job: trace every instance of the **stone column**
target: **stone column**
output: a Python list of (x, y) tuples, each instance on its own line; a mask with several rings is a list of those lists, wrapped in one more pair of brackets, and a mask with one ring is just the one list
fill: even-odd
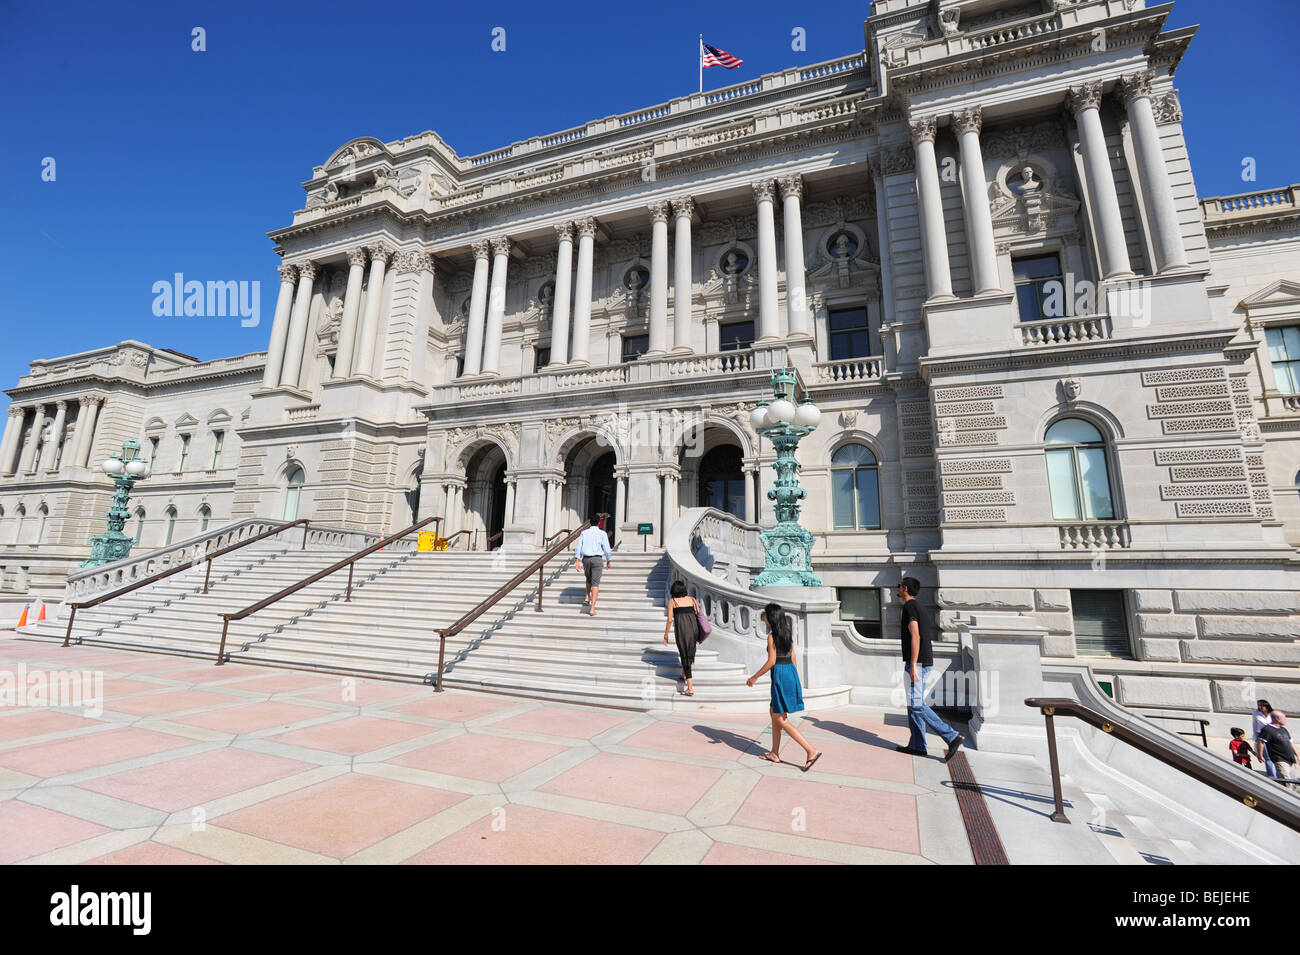
[(291, 315), (289, 330), (280, 385), (289, 387), (298, 388), (306, 345), (311, 299), (317, 268), (314, 262), (308, 261), (299, 265), (299, 281)]
[(491, 239), (493, 260), (481, 373), (499, 375), (501, 342), (503, 331), (510, 245), (508, 237), (502, 236)]
[(469, 319), (466, 328), (466, 332), (463, 374), (467, 376), (479, 374), (482, 362), (485, 319), (488, 304), (489, 258), (489, 243), (485, 241), (476, 241), (471, 246), (475, 262), (473, 278)]
[(358, 322), (366, 256), (364, 248), (356, 248), (348, 251), (349, 273), (345, 296), (345, 304), (340, 329), (334, 369), (334, 377), (341, 379), (350, 377), (352, 373), (354, 352), (358, 330)]
[(658, 355), (668, 351), (668, 312), (667, 307), (668, 285), (668, 231), (667, 226), (669, 207), (667, 202), (660, 202), (648, 207), (652, 223), (652, 242), (650, 286), (650, 309), (648, 353)]
[(615, 512), (611, 519), (611, 523), (616, 532), (621, 531), (621, 524), (625, 521), (626, 517), (627, 471), (626, 467), (616, 467), (614, 472), (616, 483), (616, 491)]
[(692, 309), (693, 305), (691, 229), (694, 210), (693, 200), (687, 196), (672, 201), (675, 228), (674, 247), (674, 300), (673, 351), (689, 352), (694, 351), (691, 342)]
[(982, 111), (979, 106), (952, 113), (951, 120), (959, 138), (963, 209), (971, 251), (972, 281), (976, 295), (1001, 291), (1000, 278), (980, 140), (982, 124)]
[(1100, 81), (1070, 88), (1066, 96), (1066, 104), (1075, 114), (1083, 157), (1085, 177), (1098, 244), (1103, 278), (1132, 275), (1122, 219), (1099, 112), (1102, 90)]
[(25, 408), (15, 404), (11, 404), (8, 410), (8, 415), (3, 438), (0, 442), (0, 475), (7, 476), (14, 472), (14, 462), (21, 439), (23, 420), (25, 413)]
[(663, 519), (663, 536), (665, 541), (668, 531), (678, 518), (680, 495), (680, 471), (675, 468), (664, 472), (663, 477), (663, 492), (664, 496)]
[(802, 179), (798, 174), (777, 179), (783, 203), (783, 226), (786, 273), (787, 324), (789, 337), (812, 337), (805, 281), (805, 258), (801, 218)]
[(295, 266), (283, 265), (279, 269), (281, 281), (269, 342), (267, 360), (264, 372), (263, 387), (271, 388), (279, 385), (287, 341), (294, 286), (296, 282), (298, 271)]
[[(505, 481), (506, 487), (506, 498), (503, 521), (503, 527), (514, 524), (514, 502), (515, 486), (516, 482), (514, 478), (510, 478)], [(504, 533), (501, 540), (504, 544)]]
[(56, 412), (49, 441), (42, 450), (41, 461), (39, 471), (47, 473), (54, 472), (59, 446), (62, 442), (65, 433), (67, 402), (59, 399), (56, 403)]
[(1126, 105), (1132, 133), (1147, 217), (1152, 229), (1152, 238), (1157, 260), (1157, 271), (1187, 268), (1188, 262), (1172, 188), (1170, 184), (1159, 133), (1151, 103), (1151, 85), (1155, 72), (1148, 69), (1123, 77), (1117, 88)]
[(352, 371), (354, 375), (372, 375), (379, 331), (386, 264), (393, 251), (384, 244), (377, 244), (366, 248), (370, 261), (369, 279), (367, 285), (365, 310), (358, 334), (358, 346), (357, 359)]
[(935, 118), (927, 117), (911, 122), (910, 132), (915, 151), (916, 181), (920, 211), (920, 220), (928, 296), (932, 300), (953, 298), (943, 210), (934, 144), (936, 133)]
[(104, 399), (95, 396), (85, 399), (85, 406), (78, 422), (78, 443), (75, 464), (81, 467), (89, 467), (93, 450), (93, 441), (100, 407)]
[(759, 322), (757, 331), (759, 340), (772, 340), (780, 337), (780, 324), (777, 297), (777, 265), (773, 203), (774, 197), (774, 184), (772, 180), (764, 180), (752, 184), (757, 203), (758, 261), (760, 296)]
[(578, 221), (577, 226), (579, 244), (573, 308), (573, 340), (571, 358), (572, 364), (589, 365), (590, 328), (594, 243), (596, 224), (594, 219), (588, 218)]
[(36, 453), (40, 438), (40, 433), (44, 426), (44, 406), (37, 404), (33, 410), (33, 423), (23, 450), (18, 473), (25, 475), (33, 472), (36, 467)]
[(742, 467), (742, 473), (744, 477), (745, 499), (744, 504), (745, 512), (744, 521), (751, 523), (757, 523), (757, 516), (755, 508), (755, 468), (751, 466)]
[(446, 537), (452, 532), (451, 523), (455, 498), (454, 487), (450, 482), (443, 485), (445, 499), (443, 509), (443, 520), (441, 528), (441, 536)]
[(549, 364), (553, 366), (565, 365), (568, 361), (573, 258), (573, 236), (574, 226), (571, 221), (555, 226), (559, 242), (552, 313), (552, 326)]

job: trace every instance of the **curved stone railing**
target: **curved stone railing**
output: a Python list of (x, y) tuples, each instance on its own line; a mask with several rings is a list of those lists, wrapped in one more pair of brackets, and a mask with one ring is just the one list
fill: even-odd
[[(97, 567), (80, 569), (68, 575), (63, 598), (65, 602), (84, 600), (148, 577), (174, 566), (200, 558), (208, 553), (250, 538), (281, 525), (285, 521), (260, 518), (249, 518), (219, 527), (163, 548), (133, 554), (124, 559)], [(306, 549), (359, 548), (379, 538), (377, 534), (330, 526), (310, 524), (306, 536)], [(302, 527), (290, 527), (281, 535), (252, 547), (302, 546)]]
[(713, 629), (706, 645), (717, 651), (720, 659), (757, 670), (767, 658), (767, 633), (761, 617), (764, 605), (775, 600), (791, 615), (802, 680), (807, 688), (841, 685), (837, 653), (830, 647), (832, 619), (838, 605), (812, 592), (807, 599), (791, 599), (790, 592), (802, 588), (778, 588), (785, 592), (779, 596), (749, 590), (751, 582), (763, 568), (763, 548), (759, 537), (761, 528), (714, 508), (691, 508), (669, 530), (665, 548), (670, 562), (670, 581), (684, 581), (689, 594), (698, 600)]

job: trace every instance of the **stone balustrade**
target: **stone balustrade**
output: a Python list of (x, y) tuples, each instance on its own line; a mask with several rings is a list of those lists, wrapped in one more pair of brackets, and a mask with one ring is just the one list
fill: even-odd
[(1082, 550), (1128, 548), (1131, 543), (1131, 534), (1129, 526), (1122, 522), (1088, 522), (1057, 525), (1060, 544), (1063, 549), (1084, 549)]
[(1278, 213), (1294, 213), (1300, 210), (1300, 184), (1284, 188), (1220, 197), (1211, 197), (1201, 200), (1202, 215), (1207, 227), (1220, 223), (1260, 217)]
[(1021, 335), (1021, 344), (1026, 346), (1066, 344), (1107, 340), (1112, 338), (1113, 327), (1109, 317), (1097, 315), (1071, 318), (1019, 323), (1018, 327)]
[(883, 372), (883, 359), (879, 356), (819, 363), (813, 366), (813, 384), (825, 384), (845, 382), (860, 382), (880, 379)]

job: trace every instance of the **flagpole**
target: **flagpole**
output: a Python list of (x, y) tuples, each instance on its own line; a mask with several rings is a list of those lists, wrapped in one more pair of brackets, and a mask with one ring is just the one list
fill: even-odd
[(702, 95), (703, 46), (702, 34), (699, 34), (699, 41), (698, 55), (699, 67), (699, 91)]

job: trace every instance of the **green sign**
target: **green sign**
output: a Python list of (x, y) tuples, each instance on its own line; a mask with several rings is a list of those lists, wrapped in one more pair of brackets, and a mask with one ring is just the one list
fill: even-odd
[(638, 523), (637, 533), (640, 535), (649, 535), (653, 533), (653, 523)]

